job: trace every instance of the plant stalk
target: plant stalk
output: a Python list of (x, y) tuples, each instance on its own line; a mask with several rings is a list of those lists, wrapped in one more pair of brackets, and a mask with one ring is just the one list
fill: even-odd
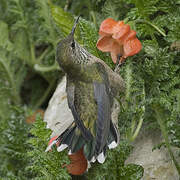
[(141, 117), (139, 121), (136, 129), (133, 135), (130, 140), (131, 141), (133, 142), (137, 136), (138, 135), (143, 123), (143, 117)]
[(174, 155), (171, 149), (168, 137), (168, 135), (165, 124), (164, 125), (163, 119), (161, 114), (163, 114), (156, 108), (154, 108), (155, 114), (156, 112), (156, 117), (162, 133), (163, 137), (165, 141), (165, 143), (171, 158), (172, 159), (177, 170), (179, 175), (180, 175), (180, 167), (174, 156)]
[(157, 27), (157, 26), (146, 20), (137, 20), (134, 22), (139, 23), (143, 23), (147, 24), (151, 26), (155, 29), (162, 35), (165, 37), (166, 37), (166, 34)]
[(21, 100), (16, 88), (14, 80), (11, 73), (9, 69), (10, 69), (8, 65), (1, 59), (0, 58), (0, 62), (3, 66), (6, 71), (8, 78), (10, 82), (12, 88), (13, 102), (16, 104), (20, 104)]
[(55, 64), (51, 66), (48, 67), (44, 66), (40, 66), (39, 64), (35, 64), (34, 67), (35, 70), (37, 71), (44, 72), (48, 72), (52, 71), (59, 70), (59, 67)]
[(30, 43), (30, 47), (31, 59), (32, 65), (36, 63), (36, 61), (35, 52), (34, 45), (31, 41)]
[(47, 48), (46, 48), (42, 54), (37, 58), (37, 63), (39, 63), (43, 60), (41, 59), (45, 59), (44, 58), (48, 53), (50, 49), (50, 47), (49, 47)]

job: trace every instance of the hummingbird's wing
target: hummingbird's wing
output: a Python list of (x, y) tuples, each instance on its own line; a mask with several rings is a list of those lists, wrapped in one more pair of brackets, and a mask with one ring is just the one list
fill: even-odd
[(96, 154), (98, 154), (100, 153), (107, 142), (107, 140), (109, 132), (111, 117), (110, 100), (110, 98), (107, 92), (106, 87), (104, 83), (100, 83), (94, 82), (94, 88), (95, 100), (97, 104), (97, 112), (96, 129), (96, 141), (95, 150)]
[(94, 154), (98, 155), (103, 149), (107, 143), (109, 133), (111, 117), (110, 92), (109, 94), (108, 77), (103, 66), (99, 63), (94, 63), (91, 67), (91, 78), (90, 82), (84, 82), (82, 81), (74, 82), (68, 77), (67, 86), (66, 92), (67, 90), (68, 105), (71, 110), (77, 126), (80, 130), (82, 135), (89, 143), (86, 144), (84, 149), (90, 149), (86, 147), (86, 146), (90, 146), (92, 151), (90, 156), (88, 159)]
[(77, 107), (75, 105), (75, 85), (71, 79), (67, 77), (67, 84), (66, 89), (67, 95), (68, 105), (72, 112), (74, 119), (76, 123), (76, 124), (81, 131), (82, 134), (85, 139), (88, 140), (92, 139), (92, 136), (90, 132), (85, 126), (83, 123), (83, 122), (80, 118), (80, 116), (77, 110)]
[(95, 100), (97, 104), (97, 111), (96, 130), (96, 141), (95, 150), (96, 154), (99, 154), (105, 146), (106, 145), (109, 133), (111, 118), (111, 99), (109, 90), (110, 90), (109, 86), (109, 82), (107, 73), (105, 70), (103, 65), (99, 63), (95, 63), (96, 66), (99, 73), (99, 80), (94, 80), (94, 90)]

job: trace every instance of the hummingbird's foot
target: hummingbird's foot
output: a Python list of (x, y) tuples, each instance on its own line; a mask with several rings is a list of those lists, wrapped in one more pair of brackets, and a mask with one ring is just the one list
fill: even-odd
[(114, 71), (115, 72), (117, 72), (118, 74), (119, 68), (123, 63), (125, 59), (121, 54), (118, 54), (116, 64)]

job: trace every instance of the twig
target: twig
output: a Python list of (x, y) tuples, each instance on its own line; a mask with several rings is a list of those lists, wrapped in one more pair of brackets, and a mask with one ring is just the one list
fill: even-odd
[(123, 63), (123, 61), (124, 57), (122, 56), (120, 55), (122, 54), (118, 54), (116, 64), (114, 71), (115, 72), (117, 72), (118, 74), (119, 68)]

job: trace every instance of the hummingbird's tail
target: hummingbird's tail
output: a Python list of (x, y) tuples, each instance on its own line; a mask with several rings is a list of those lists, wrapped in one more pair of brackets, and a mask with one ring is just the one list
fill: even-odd
[(94, 139), (94, 140), (87, 142), (84, 146), (84, 154), (87, 160), (91, 162), (95, 162), (96, 160), (100, 163), (104, 163), (104, 162), (106, 158), (106, 153), (107, 149), (112, 149), (118, 146), (119, 142), (119, 132), (115, 124), (111, 123), (113, 122), (111, 120), (110, 127), (108, 138), (106, 143), (102, 151), (98, 154), (96, 153), (95, 146), (96, 145), (95, 138)]
[(68, 147), (69, 150), (68, 155), (73, 154), (80, 150), (82, 147), (83, 149), (83, 153), (86, 159), (90, 162), (95, 162), (96, 160), (100, 163), (103, 163), (105, 160), (105, 156), (107, 149), (107, 148), (112, 149), (116, 147), (119, 143), (119, 135), (117, 127), (111, 121), (110, 126), (109, 134), (108, 137), (107, 142), (102, 151), (100, 154), (96, 154), (95, 148), (96, 142), (95, 143), (96, 138), (94, 138), (91, 140), (87, 141), (82, 135), (78, 127), (77, 127), (74, 122), (64, 133), (59, 136), (53, 141), (52, 141), (46, 149), (48, 152), (55, 143), (57, 147), (57, 151), (62, 151)]

